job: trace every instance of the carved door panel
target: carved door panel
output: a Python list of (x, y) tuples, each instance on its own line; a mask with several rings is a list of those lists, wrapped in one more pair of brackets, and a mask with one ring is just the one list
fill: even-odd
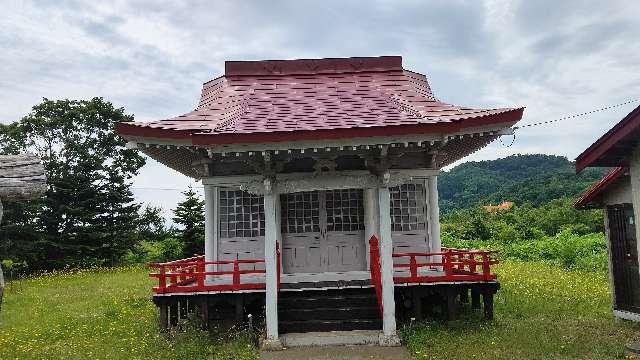
[(336, 272), (360, 270), (366, 270), (366, 259), (364, 237), (364, 223), (363, 194), (361, 189), (318, 191), (287, 194), (281, 196), (281, 201), (283, 249), (282, 260), (284, 273), (305, 273)]
[(343, 190), (333, 190), (325, 192), (325, 208), (326, 228), (325, 233), (327, 248), (326, 259), (327, 271), (336, 272), (366, 270), (366, 260), (364, 236), (364, 216), (363, 189), (345, 189)]
[(321, 234), (320, 219), (320, 192), (301, 192), (297, 193), (285, 194), (281, 196), (281, 230), (283, 239), (282, 254), (283, 273), (324, 272), (323, 255), (326, 247)]

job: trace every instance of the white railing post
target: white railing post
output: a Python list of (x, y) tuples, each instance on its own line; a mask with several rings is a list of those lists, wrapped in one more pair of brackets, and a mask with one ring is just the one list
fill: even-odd
[(379, 221), (381, 280), (382, 286), (383, 320), (383, 332), (380, 338), (380, 345), (387, 346), (400, 346), (400, 341), (396, 329), (393, 269), (393, 258), (390, 205), (390, 194), (387, 186), (378, 188)]

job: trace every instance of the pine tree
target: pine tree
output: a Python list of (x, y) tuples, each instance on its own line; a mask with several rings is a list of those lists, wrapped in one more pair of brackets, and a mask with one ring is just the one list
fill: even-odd
[(182, 227), (178, 231), (178, 235), (185, 246), (185, 256), (190, 256), (203, 253), (204, 249), (204, 228), (205, 214), (204, 201), (193, 191), (192, 187), (187, 188), (189, 189), (181, 193), (185, 196), (185, 200), (179, 203), (174, 211), (173, 221)]

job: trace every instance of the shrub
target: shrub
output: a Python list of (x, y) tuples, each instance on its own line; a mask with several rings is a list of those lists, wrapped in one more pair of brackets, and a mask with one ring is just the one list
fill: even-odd
[(534, 240), (520, 240), (512, 243), (499, 241), (498, 239), (486, 241), (482, 240), (467, 240), (457, 239), (447, 233), (442, 234), (443, 246), (458, 248), (487, 249), (497, 250), (499, 259), (511, 259), (525, 261), (543, 261), (561, 266), (566, 268), (593, 271), (607, 271), (607, 257), (606, 240), (604, 234), (598, 233), (579, 235), (572, 233), (569, 229), (565, 230), (552, 237), (547, 236)]
[(147, 240), (141, 241), (137, 244), (123, 256), (122, 262), (126, 264), (133, 264), (155, 262), (159, 262), (178, 259), (182, 257), (183, 253), (184, 245), (180, 240), (172, 237), (168, 237), (158, 241)]

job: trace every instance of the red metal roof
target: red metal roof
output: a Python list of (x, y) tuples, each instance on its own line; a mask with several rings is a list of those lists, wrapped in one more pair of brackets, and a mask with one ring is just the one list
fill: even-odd
[(594, 166), (608, 167), (613, 166), (628, 166), (632, 149), (640, 143), (640, 106), (638, 106), (607, 132), (576, 158), (576, 171), (579, 172), (587, 167)]
[(510, 126), (522, 118), (523, 108), (476, 109), (448, 104), (436, 99), (425, 76), (402, 68), (402, 58), (398, 56), (298, 60), (230, 61), (225, 63), (225, 75), (204, 84), (199, 105), (194, 111), (169, 119), (145, 123), (119, 123), (116, 127), (117, 133), (127, 136), (176, 139), (190, 139), (193, 144), (202, 145), (343, 138), (427, 133), (449, 133), (472, 127), (499, 124)]
[(604, 177), (581, 194), (574, 204), (574, 207), (578, 209), (585, 209), (598, 207), (600, 206), (601, 196), (607, 187), (614, 183), (626, 173), (626, 167), (616, 167), (606, 174)]

